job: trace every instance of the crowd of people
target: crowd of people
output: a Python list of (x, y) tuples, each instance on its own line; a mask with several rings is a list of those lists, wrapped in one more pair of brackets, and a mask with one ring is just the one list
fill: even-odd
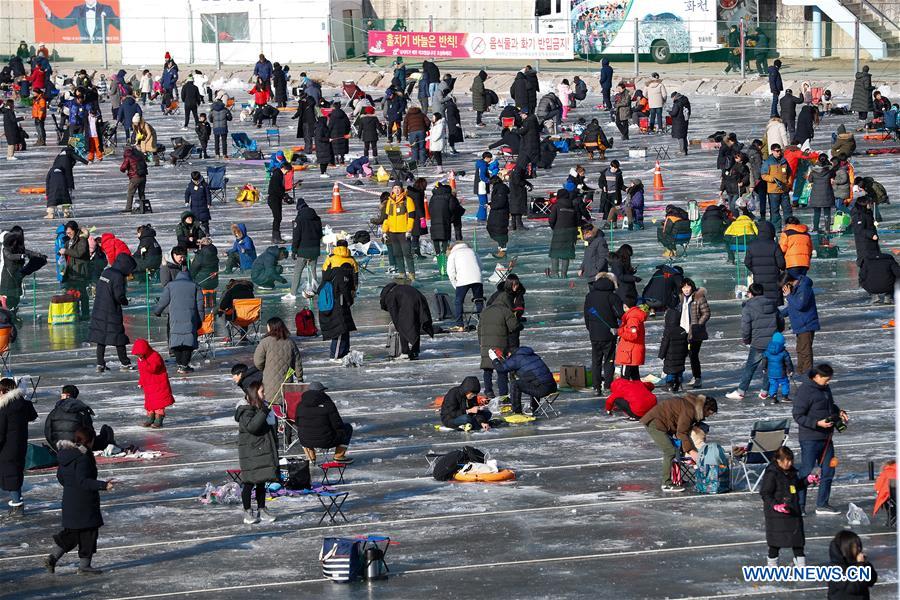
[[(180, 99), (186, 129), (192, 118), (205, 161), (210, 136), (215, 138), (214, 157), (228, 156), (229, 96), (208, 88), (199, 71), (180, 81), (178, 66), (167, 52), (157, 90), (149, 70), (129, 80), (121, 69), (100, 87), (84, 71), (55, 91), (47, 57), (34, 56), (31, 74), (19, 78), (18, 98), (31, 98), (38, 142), (48, 144), (43, 126), (50, 99), (57, 103), (60, 151), (47, 174), (47, 219), (63, 214), (54, 260), (26, 246), (22, 226), (2, 233), (3, 259), (0, 286), (13, 315), (21, 304), (23, 278), (54, 261), (62, 289), (69, 290), (96, 350), (96, 372), (107, 372), (106, 346), (115, 346), (122, 371), (137, 370), (145, 399), (143, 426), (159, 429), (175, 400), (164, 359), (145, 339), (128, 339), (122, 309), (129, 305), (128, 280), (159, 281), (159, 297), (150, 312), (167, 316), (167, 345), (178, 375), (189, 375), (207, 314), (234, 320), (234, 302), (285, 285), (284, 302), (316, 298), (322, 338), (330, 343), (330, 360), (344, 364), (350, 352), (360, 267), (351, 250), (358, 240), (337, 239), (319, 270), (324, 234), (322, 220), (307, 200), (293, 197), (293, 164), (280, 152), (270, 158), (267, 203), (272, 215), (271, 245), (260, 252), (245, 223), (231, 223), (231, 247), (221, 255), (210, 235), (215, 216), (208, 183), (198, 170), (185, 181), (184, 210), (173, 229), (176, 245), (164, 251), (150, 223), (137, 228), (134, 250), (110, 231), (98, 237), (72, 214), (75, 165), (103, 160), (104, 109), (110, 104), (109, 122), (122, 124), (129, 139), (120, 169), (129, 178), (124, 212), (145, 211), (150, 166), (159, 165), (162, 149), (143, 113), (155, 100), (164, 114)], [(644, 229), (644, 187), (640, 179), (626, 176), (618, 159), (609, 160), (591, 187), (585, 162), (561, 176), (551, 170), (560, 138), (602, 159), (615, 142), (600, 123), (602, 111), (615, 123), (622, 146), (634, 135), (668, 132), (687, 155), (691, 104), (654, 72), (643, 92), (616, 80), (606, 58), (598, 80), (603, 101), (598, 112), (583, 107), (588, 85), (576, 76), (541, 95), (537, 72), (528, 65), (517, 73), (499, 115), (499, 141), (486, 148), (472, 166), (477, 221), (496, 245), (495, 258), (506, 258), (510, 246), (532, 235), (523, 219), (533, 212), (533, 184), (555, 179), (560, 188), (543, 202), (551, 232), (544, 277), (568, 279), (580, 240), (586, 247), (575, 270), (584, 290), (583, 318), (591, 346), (591, 384), (597, 396), (608, 396), (607, 410), (641, 422), (662, 453), (662, 492), (684, 491), (672, 478), (671, 462), (678, 452), (697, 460), (699, 443), (690, 434), (723, 407), (704, 391), (701, 351), (712, 312), (706, 293), (682, 267), (669, 262), (657, 266), (640, 291), (631, 244), (610, 248), (605, 231)], [(888, 302), (900, 268), (879, 246), (879, 205), (888, 201), (883, 185), (853, 169), (854, 138), (844, 130), (836, 132), (830, 152), (810, 153), (823, 99), (782, 90), (778, 60), (767, 70), (772, 92), (771, 116), (762, 139), (741, 140), (735, 131), (721, 134), (714, 168), (720, 172), (720, 198), (692, 218), (684, 208), (670, 204), (657, 233), (665, 258), (676, 257), (679, 232), (696, 220), (705, 241), (732, 263), (740, 258), (752, 277), (741, 312), (741, 337), (749, 352), (731, 401), (745, 400), (760, 369), (760, 399), (791, 403), (803, 461), (798, 472), (790, 448), (779, 449), (761, 484), (771, 563), (788, 546), (802, 566), (806, 486), (818, 485), (815, 513), (839, 514), (830, 504), (834, 425), (850, 418), (835, 402), (829, 384), (835, 369), (814, 359), (813, 342), (820, 325), (810, 268), (818, 234), (831, 230), (832, 210), (850, 210), (862, 288), (878, 303)], [(520, 274), (507, 274), (494, 289), (487, 289), (479, 253), (462, 240), (462, 213), (454, 177), (443, 172), (443, 155), (465, 142), (454, 76), (427, 60), (416, 70), (397, 58), (389, 85), (377, 97), (362, 93), (346, 106), (325, 100), (320, 85), (301, 72), (297, 97), (297, 136), (324, 179), (337, 167), (365, 170), (382, 137), (409, 141), (421, 175), (431, 166), (437, 183), (396, 173), (371, 222), (382, 230), (393, 280), (378, 295), (397, 333), (399, 360), (417, 360), (424, 335), (438, 333), (427, 300), (415, 284), (424, 267), (446, 275), (454, 291), (451, 333), (469, 334), (469, 316), (476, 314), (481, 376), (469, 375), (445, 394), (439, 415), (444, 428), (486, 431), (504, 423), (481, 399), (500, 396), (515, 418), (538, 418), (542, 401), (559, 389), (550, 366), (528, 342), (525, 282)], [(284, 384), (304, 380), (301, 351), (281, 317), (272, 317), (249, 365), (237, 364), (230, 373), (244, 396), (236, 410), (244, 524), (275, 521), (265, 504), (265, 484), (278, 478), (279, 447), (274, 404), (284, 404)], [(75, 386), (66, 386), (44, 429), (58, 459), (63, 495), (63, 528), (44, 564), (51, 573), (62, 555), (78, 546), (83, 574), (99, 572), (91, 563), (101, 525), (98, 492), (113, 489), (113, 481), (98, 481), (93, 452), (115, 442), (109, 427), (96, 431)], [(10, 520), (23, 518), (22, 479), (28, 423), (38, 415), (12, 382), (3, 379), (0, 388), (0, 479), (10, 495)], [(316, 448), (335, 448), (334, 460), (345, 463), (353, 429), (340, 416), (323, 383), (308, 384), (297, 411), (298, 437), (308, 459), (316, 461)], [(288, 105), (289, 69), (260, 56), (254, 68), (253, 119), (258, 127), (271, 109)], [(867, 101), (854, 97), (852, 106), (862, 119), (886, 120), (887, 105), (865, 68), (856, 80)], [(470, 86), (476, 128), (489, 127), (483, 115), (502, 102), (481, 70)], [(676, 397), (658, 401), (640, 372), (652, 341), (657, 341), (664, 390)], [(866, 565), (860, 540), (837, 536), (834, 560)], [(15, 159), (19, 129), (14, 103), (3, 109), (9, 158)], [(808, 186), (813, 229), (802, 222), (794, 188)], [(290, 244), (281, 237), (283, 205), (295, 204)], [(644, 324), (655, 314), (664, 323), (659, 340), (648, 340)], [(785, 316), (797, 340), (793, 356), (785, 344)], [(435, 255), (434, 267), (422, 259), (429, 238)], [(220, 275), (232, 275), (219, 299)], [(294, 262), (290, 282), (281, 263)]]

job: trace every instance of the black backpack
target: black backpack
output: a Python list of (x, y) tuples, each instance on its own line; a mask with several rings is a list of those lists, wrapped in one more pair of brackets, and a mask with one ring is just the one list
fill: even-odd
[(458, 472), (463, 465), (470, 462), (483, 463), (485, 456), (483, 452), (471, 446), (466, 446), (461, 450), (455, 450), (443, 455), (436, 460), (432, 473), (434, 478), (439, 481), (448, 481)]
[(309, 461), (297, 459), (287, 459), (287, 478), (284, 486), (291, 490), (306, 490), (312, 488), (311, 476), (310, 472)]
[(351, 243), (356, 244), (368, 244), (371, 240), (371, 236), (369, 232), (365, 230), (358, 230), (352, 235), (351, 239)]

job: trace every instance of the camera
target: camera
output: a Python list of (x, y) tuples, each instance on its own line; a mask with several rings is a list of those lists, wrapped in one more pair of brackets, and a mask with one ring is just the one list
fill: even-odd
[(847, 426), (846, 422), (843, 420), (839, 414), (835, 414), (825, 419), (827, 422), (832, 424), (834, 428), (837, 432), (841, 433), (846, 430)]

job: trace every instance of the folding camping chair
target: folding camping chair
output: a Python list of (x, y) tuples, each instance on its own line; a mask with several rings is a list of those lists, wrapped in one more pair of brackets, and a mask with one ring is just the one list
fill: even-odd
[(669, 436), (676, 450), (676, 454), (673, 460), (672, 467), (671, 478), (674, 484), (686, 487), (694, 487), (696, 480), (693, 461), (690, 457), (685, 455), (682, 449), (682, 441), (676, 437)]
[(656, 155), (656, 160), (659, 161), (667, 160), (671, 159), (669, 152), (669, 145), (660, 145), (658, 146), (652, 146), (651, 150), (655, 151)]
[(195, 144), (189, 142), (180, 136), (171, 138), (173, 148), (169, 155), (171, 164), (177, 167), (185, 164), (189, 158), (195, 146)]
[(210, 192), (212, 201), (219, 200), (225, 204), (227, 201), (227, 184), (229, 180), (226, 175), (226, 166), (207, 167), (206, 171), (208, 188)]
[(298, 430), (296, 423), (296, 412), (303, 393), (309, 385), (302, 383), (283, 383), (281, 390), (281, 401), (273, 404), (272, 409), (277, 421), (278, 430), (282, 435), (282, 454), (286, 455), (295, 444), (299, 443)]
[(404, 158), (399, 146), (385, 146), (384, 149), (392, 167), (391, 179), (397, 182), (402, 182), (411, 181), (415, 176), (417, 165), (415, 161), (408, 161)]
[(538, 405), (532, 412), (533, 417), (542, 416), (547, 418), (560, 416), (561, 413), (555, 408), (554, 404), (559, 396), (559, 392), (554, 392), (541, 398), (534, 398)]
[(249, 299), (237, 299), (233, 301), (234, 316), (232, 320), (226, 322), (226, 332), (232, 346), (244, 343), (254, 343), (259, 339), (260, 318), (262, 298), (251, 298)]
[(10, 342), (11, 334), (13, 330), (12, 326), (0, 327), (0, 364), (2, 364), (2, 374), (5, 376), (12, 374), (11, 363), (11, 357)]
[(281, 144), (280, 135), (280, 128), (267, 128), (265, 131), (266, 136), (267, 144), (271, 144), (271, 138), (275, 137), (279, 146)]
[(214, 310), (206, 313), (200, 328), (198, 330), (198, 348), (197, 353), (202, 359), (215, 358), (215, 353), (214, 343), (215, 339), (215, 318), (216, 314)]
[(365, 93), (361, 90), (355, 82), (351, 80), (342, 81), (342, 90), (344, 95), (348, 101), (350, 107), (353, 108), (356, 101), (365, 97)]
[[(118, 143), (117, 136), (117, 131), (118, 123), (105, 123), (105, 124), (101, 133), (104, 149), (116, 149)], [(113, 152), (110, 150), (110, 154)]]
[(258, 146), (255, 140), (252, 140), (247, 133), (241, 132), (231, 134), (232, 141), (234, 146), (234, 150), (231, 157), (237, 158), (241, 156), (244, 151), (254, 152), (258, 151)]
[(673, 246), (674, 244), (676, 255), (670, 258), (670, 263), (674, 258), (681, 257), (687, 256), (688, 247), (690, 244), (692, 236), (691, 222), (688, 220), (677, 221), (673, 226), (672, 231)]
[(285, 192), (289, 194), (294, 199), (296, 199), (296, 189), (302, 186), (302, 181), (298, 177), (295, 181), (294, 173), (296, 172), (292, 169), (284, 174), (284, 182)]
[[(777, 420), (762, 420), (754, 422), (746, 445), (736, 444), (732, 441), (730, 460), (732, 467), (731, 473), (735, 473), (735, 466), (739, 465), (742, 470), (743, 478), (746, 482), (750, 491), (755, 492), (763, 476), (765, 469), (771, 461), (775, 451), (786, 444), (789, 436), (790, 426), (790, 419), (779, 419)], [(756, 466), (762, 467), (759, 474), (751, 473)]]
[(552, 208), (552, 205), (548, 198), (545, 198), (541, 196), (529, 196), (529, 215), (533, 215), (537, 218), (547, 218), (549, 215)]

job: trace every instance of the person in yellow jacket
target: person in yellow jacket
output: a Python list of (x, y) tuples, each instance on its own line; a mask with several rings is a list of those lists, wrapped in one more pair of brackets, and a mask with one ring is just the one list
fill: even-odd
[(339, 268), (345, 265), (351, 265), (353, 273), (353, 287), (354, 293), (358, 286), (358, 279), (359, 267), (357, 261), (352, 257), (346, 240), (338, 240), (337, 244), (330, 255), (326, 259), (322, 268), (323, 273), (331, 269)]
[(415, 265), (410, 241), (414, 223), (417, 218), (414, 201), (407, 194), (402, 185), (394, 184), (390, 196), (384, 206), (384, 220), (382, 224), (382, 230), (385, 236), (387, 244), (394, 258), (397, 274), (404, 272), (404, 260), (406, 265), (405, 272), (406, 278), (410, 281), (415, 280)]
[(741, 215), (729, 225), (724, 234), (729, 264), (735, 264), (735, 249), (746, 251), (746, 247), (748, 243), (756, 239), (758, 232), (757, 227), (752, 215), (749, 210), (745, 208), (741, 208)]

